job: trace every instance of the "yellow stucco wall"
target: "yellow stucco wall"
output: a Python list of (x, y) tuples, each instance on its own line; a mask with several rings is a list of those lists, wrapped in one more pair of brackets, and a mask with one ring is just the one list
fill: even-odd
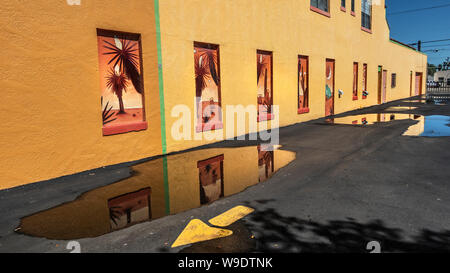
[[(5, 0), (0, 9), (0, 40), (4, 51), (0, 65), (0, 83), (2, 87), (2, 103), (0, 107), (0, 114), (3, 118), (2, 132), (0, 136), (0, 143), (2, 154), (0, 158), (0, 189), (11, 187), (70, 174), (99, 167), (143, 158), (161, 153), (161, 141), (155, 25), (153, 1), (89, 0), (82, 0), (80, 5), (69, 6), (66, 1)], [(102, 131), (100, 77), (98, 67), (97, 28), (142, 34), (143, 65), (146, 113), (149, 128), (144, 131), (104, 137)]]
[[(273, 51), (273, 80), (274, 104), (280, 106), (280, 127), (322, 117), (325, 113), (325, 62), (327, 58), (335, 59), (335, 114), (372, 105), (377, 103), (378, 65), (388, 70), (387, 93), (387, 101), (408, 97), (410, 90), (410, 71), (426, 73), (427, 56), (389, 41), (389, 31), (385, 16), (384, 0), (380, 5), (373, 6), (372, 35), (361, 30), (361, 0), (356, 0), (356, 16), (351, 15), (349, 9), (345, 12), (340, 11), (340, 0), (330, 0), (331, 18), (310, 11), (310, 0), (226, 0), (211, 0), (205, 1), (191, 0), (160, 1), (160, 13), (162, 40), (162, 55), (164, 79), (167, 137), (168, 152), (176, 151), (211, 142), (206, 140), (194, 140), (199, 134), (193, 132), (191, 141), (175, 140), (170, 133), (170, 128), (178, 118), (170, 115), (171, 109), (178, 104), (184, 104), (190, 107), (193, 121), (195, 91), (193, 45), (194, 41), (220, 45), (221, 96), (223, 108), (227, 105), (255, 105), (257, 96), (256, 61), (256, 50)], [(309, 55), (310, 81), (310, 113), (297, 115), (297, 69), (298, 55)], [(359, 62), (359, 100), (353, 101), (352, 96), (353, 74), (353, 62)], [(368, 90), (370, 94), (366, 100), (362, 100), (363, 63), (368, 63)], [(397, 73), (397, 88), (391, 89), (391, 72)], [(337, 97), (338, 88), (345, 92), (342, 98)], [(220, 135), (226, 136), (225, 130), (217, 130)], [(224, 117), (224, 129), (228, 125)], [(222, 115), (226, 118), (226, 108)], [(246, 133), (251, 132), (247, 126)]]

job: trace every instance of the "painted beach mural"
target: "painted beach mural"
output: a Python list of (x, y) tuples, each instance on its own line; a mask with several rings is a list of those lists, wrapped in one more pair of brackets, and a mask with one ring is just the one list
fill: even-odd
[(101, 94), (103, 129), (103, 135), (111, 135), (147, 129), (147, 122), (145, 121), (144, 98), (144, 90), (141, 70), (142, 64), (140, 38), (140, 34), (132, 34), (103, 30), (98, 30), (98, 47)]
[(258, 114), (258, 121), (272, 120), (273, 91), (273, 86), (272, 81), (273, 77), (272, 72), (272, 53), (264, 51), (257, 51), (257, 92)]
[(309, 111), (309, 70), (308, 72), (309, 66), (309, 61), (308, 57), (304, 56), (300, 56), (298, 62), (298, 114), (310, 112)]
[(200, 43), (194, 43), (195, 80), (196, 88), (196, 121), (197, 119), (196, 131), (199, 132), (213, 130), (222, 128), (221, 98), (220, 93), (220, 76), (219, 53), (219, 47), (215, 45)]
[(326, 76), (325, 97), (325, 116), (329, 116), (334, 114), (334, 64), (335, 66), (334, 60), (327, 60), (326, 63)]

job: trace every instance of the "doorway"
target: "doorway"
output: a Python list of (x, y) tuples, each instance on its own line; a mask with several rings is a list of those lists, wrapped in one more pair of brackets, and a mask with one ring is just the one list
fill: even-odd
[(386, 103), (387, 101), (387, 75), (388, 71), (387, 70), (383, 70), (382, 83), (382, 99), (381, 97), (382, 103)]
[(417, 72), (416, 74), (415, 87), (415, 96), (422, 95), (422, 73)]

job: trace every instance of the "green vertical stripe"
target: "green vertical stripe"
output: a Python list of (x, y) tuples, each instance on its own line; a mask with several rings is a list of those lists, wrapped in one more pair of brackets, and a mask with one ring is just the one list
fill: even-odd
[[(160, 23), (159, 4), (159, 0), (154, 0), (154, 10), (155, 16), (156, 36), (157, 45), (158, 67), (159, 93), (160, 108), (161, 128), (161, 134), (162, 152), (163, 156), (167, 154), (166, 132), (165, 107), (164, 96), (163, 73), (162, 61), (161, 38)], [(166, 214), (169, 215), (170, 213), (169, 185), (168, 180), (168, 174), (167, 157), (165, 156), (163, 158), (163, 166), (164, 188), (164, 193), (166, 209)]]
[(159, 5), (159, 0), (154, 0), (155, 8), (155, 18), (157, 47), (158, 65), (158, 69), (159, 91), (160, 111), (161, 119), (161, 128), (162, 148), (162, 152), (164, 156), (167, 152), (166, 136), (165, 111), (164, 92), (163, 77), (162, 61), (161, 38), (160, 24)]
[(163, 168), (164, 186), (164, 191), (165, 205), (166, 215), (170, 215), (170, 203), (169, 192), (168, 173), (167, 158), (165, 155), (163, 158)]

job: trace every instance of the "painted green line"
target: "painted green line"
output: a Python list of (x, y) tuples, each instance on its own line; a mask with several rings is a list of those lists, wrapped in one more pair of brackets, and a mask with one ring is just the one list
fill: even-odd
[[(159, 11), (159, 0), (154, 0), (154, 10), (155, 16), (156, 36), (157, 45), (158, 67), (159, 94), (160, 107), (161, 129), (161, 134), (162, 154), (167, 155), (166, 129), (165, 110), (164, 92), (163, 75), (162, 49), (161, 44), (160, 16)], [(164, 188), (165, 206), (166, 214), (169, 215), (170, 213), (169, 183), (168, 178), (168, 171), (167, 158), (165, 155), (163, 158), (163, 168)]]
[(154, 0), (155, 17), (156, 33), (157, 46), (158, 66), (159, 93), (160, 108), (161, 124), (161, 130), (162, 152), (163, 155), (167, 154), (166, 131), (165, 109), (164, 94), (163, 74), (162, 59), (161, 38), (160, 23), (159, 4), (159, 0)]
[(166, 215), (170, 215), (170, 199), (169, 192), (168, 173), (167, 158), (165, 155), (163, 158), (163, 168), (164, 186), (164, 191), (165, 205)]

